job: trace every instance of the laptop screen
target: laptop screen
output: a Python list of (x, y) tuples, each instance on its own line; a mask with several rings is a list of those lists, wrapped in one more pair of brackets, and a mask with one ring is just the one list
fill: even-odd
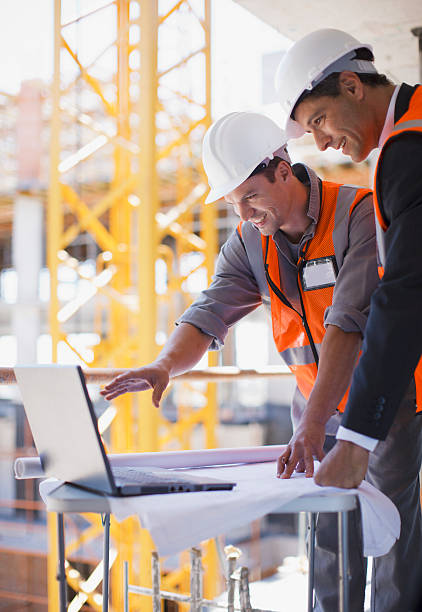
[(86, 389), (82, 371), (79, 366), (38, 365), (34, 366), (16, 366), (14, 370), (36, 447), (41, 458), (46, 475), (87, 487), (93, 486), (107, 493), (113, 493), (112, 480), (109, 474), (109, 467), (98, 430), (96, 417)]

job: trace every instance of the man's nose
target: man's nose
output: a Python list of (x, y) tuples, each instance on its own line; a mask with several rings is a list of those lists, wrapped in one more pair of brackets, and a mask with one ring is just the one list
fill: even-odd
[(253, 217), (254, 209), (249, 204), (245, 202), (240, 202), (237, 207), (238, 213), (242, 221), (247, 221), (251, 218)]
[(319, 132), (314, 132), (314, 139), (317, 146), (320, 151), (324, 151), (329, 147), (331, 142), (331, 138), (329, 135)]

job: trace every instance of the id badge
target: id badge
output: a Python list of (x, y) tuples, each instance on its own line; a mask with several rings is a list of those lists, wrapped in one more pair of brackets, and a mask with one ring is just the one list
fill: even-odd
[(306, 261), (302, 268), (301, 277), (303, 290), (307, 291), (319, 289), (336, 285), (335, 284), (338, 272), (337, 264), (334, 256), (330, 256), (326, 257), (318, 258)]

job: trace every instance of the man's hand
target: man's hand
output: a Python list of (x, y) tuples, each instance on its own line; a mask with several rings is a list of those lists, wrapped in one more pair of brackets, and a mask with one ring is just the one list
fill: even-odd
[(146, 366), (130, 370), (118, 376), (104, 387), (101, 393), (107, 400), (111, 400), (125, 393), (153, 389), (152, 400), (155, 406), (158, 407), (164, 391), (168, 385), (170, 377), (189, 371), (197, 364), (209, 347), (212, 341), (212, 337), (204, 333), (193, 325), (181, 322), (172, 333), (155, 361)]
[(351, 442), (339, 440), (322, 462), (315, 476), (315, 483), (321, 486), (332, 486), (349, 489), (358, 487), (364, 478), (368, 467), (369, 455), (369, 451)]
[(164, 367), (154, 363), (147, 366), (130, 370), (118, 376), (108, 384), (100, 392), (106, 400), (111, 400), (125, 393), (153, 389), (152, 400), (154, 405), (158, 407), (163, 393), (169, 382), (169, 375), (168, 370)]
[(312, 477), (314, 472), (314, 455), (318, 460), (322, 460), (324, 456), (323, 447), (325, 436), (325, 424), (318, 421), (303, 418), (291, 439), (285, 451), (279, 458), (277, 464), (277, 476), (285, 479), (290, 478), (294, 471), (305, 473), (307, 477)]

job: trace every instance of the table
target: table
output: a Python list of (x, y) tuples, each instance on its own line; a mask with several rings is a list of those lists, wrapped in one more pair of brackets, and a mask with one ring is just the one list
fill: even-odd
[[(280, 508), (275, 509), (275, 513), (295, 513), (304, 511), (311, 514), (311, 524), (309, 558), (308, 611), (313, 610), (314, 572), (315, 535), (315, 514), (319, 512), (336, 512), (338, 516), (339, 566), (339, 592), (340, 612), (348, 612), (349, 608), (348, 567), (348, 530), (347, 513), (357, 507), (357, 495), (352, 495), (348, 492), (335, 491), (327, 495), (325, 490), (321, 488), (321, 496), (312, 495), (306, 495), (283, 504)], [(61, 612), (66, 612), (66, 587), (65, 564), (64, 527), (63, 514), (74, 512), (78, 513), (89, 512), (104, 514), (104, 535), (103, 562), (104, 566), (103, 581), (103, 612), (108, 612), (109, 556), (110, 514), (110, 502), (108, 496), (89, 492), (70, 484), (60, 484), (45, 495), (45, 502), (48, 511), (56, 512), (58, 516), (59, 581), (60, 607)]]

